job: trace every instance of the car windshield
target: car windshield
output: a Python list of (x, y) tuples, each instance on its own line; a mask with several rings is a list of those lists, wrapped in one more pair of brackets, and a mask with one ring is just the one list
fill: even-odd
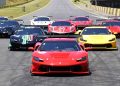
[(52, 25), (53, 26), (71, 26), (71, 23), (66, 21), (55, 21), (57, 22), (53, 22)]
[(74, 19), (72, 20), (74, 21), (88, 21), (89, 19), (85, 17), (78, 17)]
[(81, 34), (84, 35), (103, 35), (110, 34), (110, 33), (107, 28), (85, 28)]
[(39, 47), (39, 50), (42, 51), (80, 51), (81, 50), (77, 42), (75, 41), (46, 41), (42, 43), (41, 47)]
[(103, 22), (102, 25), (105, 26), (120, 26), (120, 22)]
[(39, 17), (34, 20), (35, 21), (50, 21), (50, 19), (46, 17)]
[(44, 35), (42, 30), (39, 28), (35, 28), (33, 29), (22, 29), (15, 32), (15, 35)]

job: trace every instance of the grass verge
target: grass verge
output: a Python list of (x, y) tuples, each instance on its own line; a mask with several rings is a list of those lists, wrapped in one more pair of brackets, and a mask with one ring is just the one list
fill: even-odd
[(31, 2), (32, 1), (34, 0), (6, 0), (6, 4), (5, 7), (11, 7), (20, 5)]
[(0, 16), (8, 16), (8, 17), (12, 16), (13, 18), (21, 16), (29, 13), (41, 8), (48, 4), (50, 0), (35, 0), (29, 3), (17, 6), (13, 7), (0, 9)]

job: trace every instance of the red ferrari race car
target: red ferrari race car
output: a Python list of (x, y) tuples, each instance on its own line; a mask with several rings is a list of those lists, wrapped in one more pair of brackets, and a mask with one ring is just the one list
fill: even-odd
[(113, 20), (109, 21), (111, 20), (107, 21), (103, 21), (101, 25), (106, 26), (107, 26), (110, 31), (114, 34), (117, 36), (115, 37), (120, 37), (120, 21)]
[(65, 38), (47, 38), (41, 43), (37, 43), (35, 47), (35, 50), (32, 55), (32, 61), (31, 70), (30, 68), (31, 75), (35, 75), (38, 74), (42, 75), (47, 74), (65, 73), (70, 74), (90, 74), (88, 60), (88, 53), (84, 50), (84, 46), (82, 44), (78, 44), (75, 39)]
[(51, 24), (48, 25), (48, 33), (52, 34), (50, 33), (59, 34), (72, 34), (76, 32), (76, 29), (74, 25), (70, 23), (72, 22), (65, 20), (58, 20), (56, 21), (55, 21)]
[[(78, 28), (76, 29), (82, 30), (84, 27), (89, 26), (93, 24), (93, 21), (88, 17), (90, 16), (76, 16), (78, 17), (73, 17), (71, 20), (73, 24)], [(71, 15), (71, 17), (72, 17), (72, 16)]]

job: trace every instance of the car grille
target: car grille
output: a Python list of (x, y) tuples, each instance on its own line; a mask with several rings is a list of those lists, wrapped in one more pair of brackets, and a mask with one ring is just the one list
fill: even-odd
[(85, 47), (102, 47), (111, 48), (113, 46), (110, 44), (85, 44)]
[(27, 44), (24, 45), (20, 43), (14, 43), (16, 42), (13, 43), (12, 41), (11, 45), (14, 47), (32, 47), (36, 44), (35, 43)]
[(67, 71), (76, 72), (80, 72), (82, 69), (82, 67), (78, 65), (77, 66), (73, 66), (61, 67), (57, 66), (59, 67), (53, 66), (47, 66), (43, 65), (39, 67), (39, 71), (46, 72), (54, 71), (52, 72), (57, 71), (64, 71), (62, 72)]

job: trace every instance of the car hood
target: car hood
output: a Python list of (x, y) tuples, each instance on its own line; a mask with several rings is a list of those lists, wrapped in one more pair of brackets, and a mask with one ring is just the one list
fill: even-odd
[(76, 59), (83, 58), (81, 57), (87, 56), (87, 52), (83, 51), (69, 51), (71, 52), (65, 51), (50, 51), (52, 52), (48, 51), (50, 52), (40, 51), (35, 51), (33, 54), (33, 56), (39, 57), (39, 58), (43, 59), (45, 63), (47, 63), (56, 64), (56, 65), (60, 62), (64, 64), (65, 65), (70, 65), (68, 64), (76, 62)]
[(103, 43), (107, 43), (111, 41), (108, 41), (116, 37), (114, 36), (116, 35), (84, 35), (82, 36), (84, 40), (85, 40), (89, 43), (93, 43), (96, 44), (94, 43), (98, 44)]

